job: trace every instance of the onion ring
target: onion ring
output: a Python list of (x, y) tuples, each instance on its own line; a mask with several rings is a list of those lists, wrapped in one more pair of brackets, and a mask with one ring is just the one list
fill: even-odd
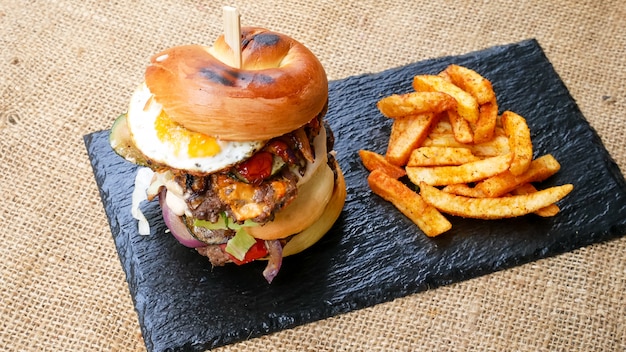
[(206, 247), (207, 244), (193, 237), (181, 217), (178, 216), (167, 206), (166, 197), (167, 190), (164, 186), (159, 193), (159, 203), (161, 207), (164, 222), (167, 227), (175, 238), (183, 245), (190, 248)]

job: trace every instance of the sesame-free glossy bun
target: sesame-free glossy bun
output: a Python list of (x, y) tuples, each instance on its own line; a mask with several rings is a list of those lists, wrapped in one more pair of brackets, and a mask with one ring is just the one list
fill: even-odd
[(304, 45), (287, 36), (260, 28), (242, 27), (242, 69), (233, 68), (234, 57), (222, 34), (211, 47), (192, 45), (173, 47), (153, 56), (145, 74), (146, 85), (171, 119), (188, 129), (226, 140), (266, 140), (292, 131), (307, 123), (325, 108), (328, 98), (328, 81), (321, 63)]

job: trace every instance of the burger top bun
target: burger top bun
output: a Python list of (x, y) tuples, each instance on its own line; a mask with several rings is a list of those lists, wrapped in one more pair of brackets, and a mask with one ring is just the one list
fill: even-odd
[(290, 37), (261, 28), (243, 27), (241, 31), (242, 63), (241, 69), (233, 67), (234, 54), (221, 35), (211, 47), (192, 45), (173, 47), (153, 56), (145, 74), (146, 85), (170, 118), (188, 129), (225, 140), (245, 141), (269, 139), (293, 131), (307, 123), (325, 108), (328, 98), (328, 81), (322, 65), (310, 50)]

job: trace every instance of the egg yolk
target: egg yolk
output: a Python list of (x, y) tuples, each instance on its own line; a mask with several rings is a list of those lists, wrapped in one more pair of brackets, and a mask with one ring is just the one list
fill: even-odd
[(159, 140), (172, 144), (174, 146), (176, 154), (180, 154), (182, 146), (187, 145), (186, 155), (192, 158), (208, 157), (216, 155), (220, 151), (220, 147), (217, 141), (214, 137), (209, 136), (196, 132), (190, 131), (179, 124), (170, 119), (164, 111), (160, 112), (155, 121), (155, 129)]

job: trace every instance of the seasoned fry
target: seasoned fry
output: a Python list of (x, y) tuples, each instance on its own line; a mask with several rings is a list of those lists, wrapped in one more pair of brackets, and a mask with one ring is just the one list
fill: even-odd
[(398, 166), (392, 164), (387, 161), (384, 156), (374, 152), (366, 150), (359, 150), (358, 152), (364, 166), (367, 170), (372, 171), (379, 169), (389, 176), (396, 179), (407, 175), (404, 169)]
[(508, 169), (511, 161), (512, 153), (484, 159), (457, 166), (416, 167), (408, 166), (406, 168), (407, 175), (412, 182), (417, 185), (423, 182), (435, 186), (463, 183), (476, 182), (498, 174)]
[(439, 91), (449, 94), (457, 100), (457, 111), (460, 116), (470, 122), (475, 123), (478, 119), (478, 104), (476, 100), (473, 96), (440, 76), (432, 75), (418, 75), (414, 77), (413, 84), (414, 91)]
[(424, 141), (421, 145), (426, 146), (453, 147), (467, 148), (475, 155), (479, 157), (490, 157), (505, 154), (510, 152), (509, 141), (506, 136), (496, 136), (490, 141), (479, 144), (470, 145), (457, 142), (453, 135), (444, 133), (441, 134), (437, 133), (431, 133)]
[[(491, 82), (475, 71), (458, 65), (451, 65), (436, 75), (415, 75), (412, 82), (415, 92), (383, 98), (376, 104), (382, 114), (394, 119), (388, 146), (385, 156), (366, 150), (358, 150), (365, 167), (370, 171), (368, 182), (373, 192), (391, 203), (414, 222), (428, 236), (436, 236), (449, 230), (452, 226), (442, 213), (478, 219), (498, 219), (521, 216), (532, 213), (542, 217), (553, 217), (561, 211), (556, 203), (572, 191), (573, 185), (569, 184), (538, 190), (531, 183), (542, 181), (560, 171), (560, 164), (550, 153), (533, 160), (533, 147), (529, 128), (525, 118), (508, 110), (498, 116), (499, 108)], [(405, 176), (420, 189), (417, 193), (398, 179)]]
[(472, 153), (478, 156), (484, 156), (484, 157), (500, 155), (505, 154), (510, 152), (508, 140), (505, 136), (495, 136), (492, 140), (483, 143), (477, 144), (470, 146)]
[(391, 163), (398, 166), (404, 166), (408, 160), (413, 149), (422, 144), (424, 140), (430, 132), (431, 128), (438, 120), (438, 115), (433, 113), (418, 115), (395, 119), (393, 123), (385, 158)]
[(373, 192), (386, 200), (390, 202), (412, 221), (429, 237), (434, 237), (447, 231), (451, 228), (451, 224), (438, 210), (424, 202), (422, 198), (415, 192), (410, 189), (400, 181), (390, 177), (380, 170), (374, 170), (368, 177), (368, 183)]
[(445, 213), (468, 218), (487, 219), (498, 219), (522, 216), (536, 211), (549, 205), (557, 202), (572, 191), (574, 185), (568, 184), (553, 187), (529, 194), (495, 198), (472, 198), (459, 196), (444, 192), (423, 182), (420, 185), (420, 193), (425, 202)]
[(445, 70), (444, 70), (440, 72), (436, 75), (442, 78), (448, 82), (452, 83), (452, 81), (447, 71)]
[(436, 133), (434, 134), (443, 133), (452, 134), (452, 128), (450, 123), (448, 119), (447, 118), (447, 114), (442, 114), (437, 124), (434, 125), (431, 130), (431, 134)]
[(413, 150), (406, 166), (446, 166), (459, 165), (480, 160), (479, 158), (472, 154), (468, 148), (442, 147), (420, 147)]
[(455, 139), (460, 143), (466, 144), (470, 144), (474, 142), (474, 138), (470, 124), (467, 120), (460, 117), (456, 110), (450, 110), (446, 112), (451, 125), (453, 134)]
[(479, 105), (485, 104), (490, 102), (495, 101), (496, 97), (490, 81), (480, 75), (480, 74), (473, 70), (459, 65), (451, 64), (443, 71), (446, 72), (452, 83), (469, 93), (475, 98)]
[(510, 149), (514, 154), (513, 160), (511, 164), (510, 170), (513, 175), (520, 175), (528, 169), (533, 156), (533, 148), (529, 129), (525, 120), (522, 116), (510, 111), (506, 111), (501, 115), (501, 120), (504, 131), (509, 140)]
[(473, 143), (477, 144), (484, 143), (490, 141), (494, 136), (497, 121), (498, 109), (497, 103), (494, 99), (493, 101), (479, 106), (479, 117), (474, 127)]
[(521, 175), (515, 176), (508, 170), (499, 174), (484, 180), (478, 183), (475, 188), (481, 191), (487, 197), (498, 197), (511, 191), (525, 183), (542, 181), (553, 175), (560, 170), (560, 165), (556, 159), (551, 155), (547, 154), (532, 161), (527, 171)]
[(444, 187), (441, 191), (461, 196), (476, 198), (484, 198), (485, 194), (481, 191), (475, 187), (471, 187), (467, 184), (464, 183), (460, 184), (451, 184)]
[[(551, 217), (556, 215), (560, 212), (560, 208), (555, 204), (551, 204), (534, 212), (537, 215), (544, 217)], [(514, 195), (523, 195), (537, 192), (537, 190), (531, 183), (526, 183), (513, 190), (511, 193)]]
[(426, 113), (439, 113), (456, 107), (456, 100), (451, 96), (445, 93), (432, 91), (434, 92), (413, 92), (401, 95), (395, 94), (384, 98), (378, 101), (377, 106), (381, 113), (385, 116), (391, 118), (397, 118)]

